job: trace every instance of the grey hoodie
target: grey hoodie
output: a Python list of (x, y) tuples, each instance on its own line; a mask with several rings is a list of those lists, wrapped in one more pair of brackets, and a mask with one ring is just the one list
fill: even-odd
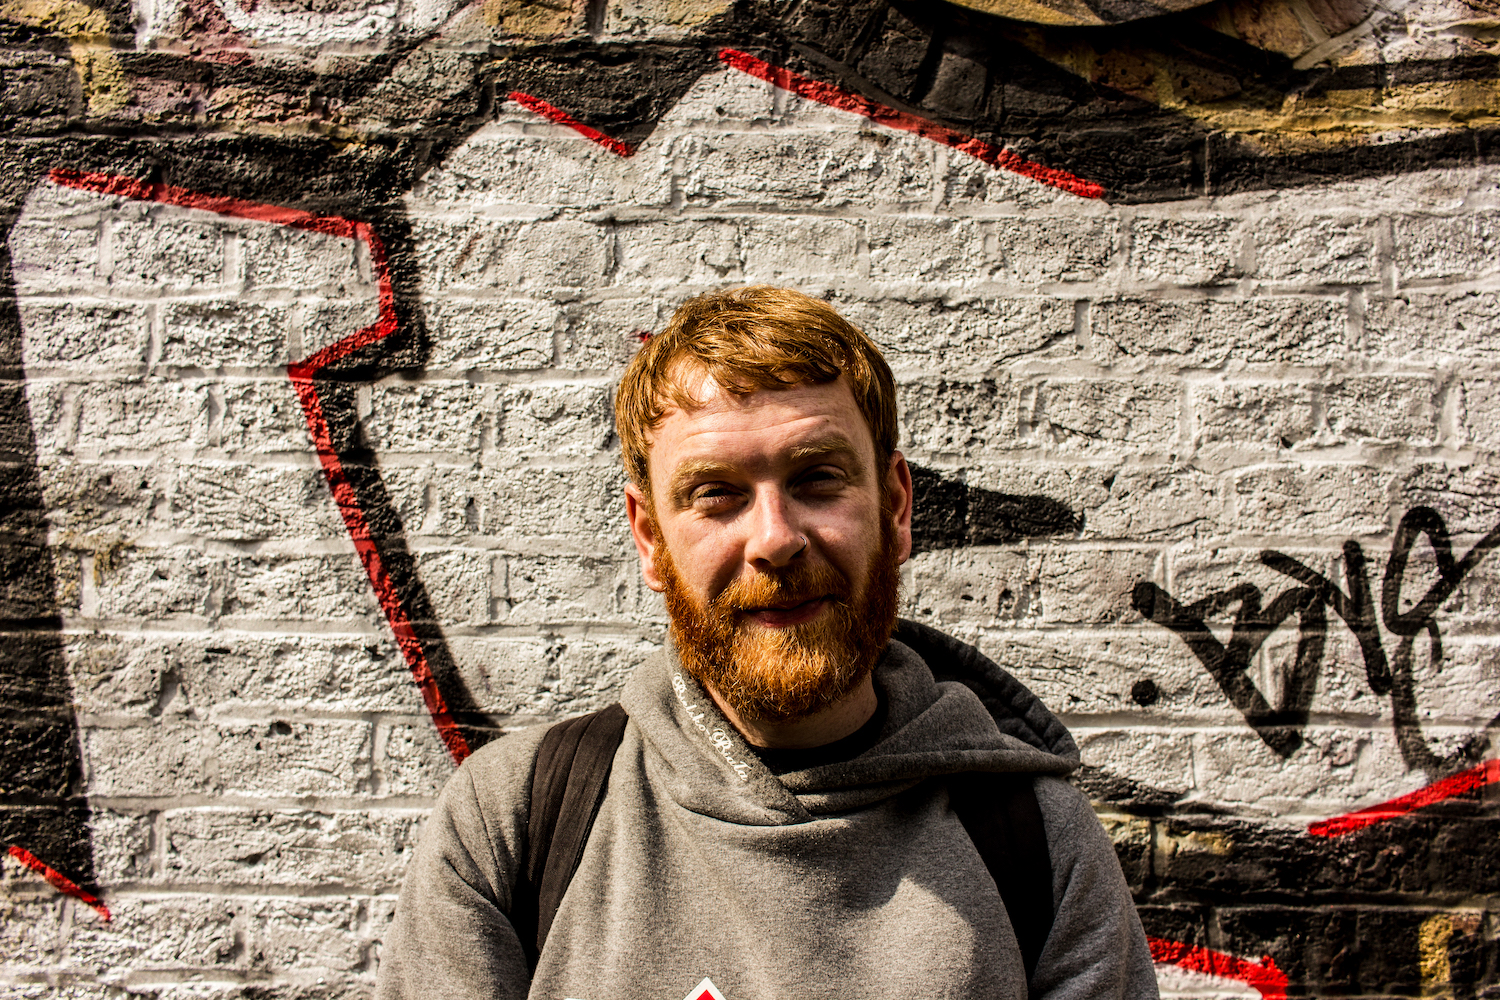
[(929, 663), (894, 639), (874, 671), (889, 710), (877, 744), (853, 760), (774, 776), (667, 650), (638, 668), (621, 697), (630, 717), (586, 851), (557, 914), (533, 978), (506, 914), (524, 857), (530, 779), (541, 728), (508, 735), (471, 756), (446, 785), (407, 872), (395, 918), (381, 953), (377, 998), (531, 997), (552, 1000), (698, 1000), (707, 978), (725, 1000), (1028, 997), (1020, 952), (995, 884), (949, 803), (942, 776), (965, 771), (1033, 772), (1052, 858), (1054, 923), (1035, 976), (1036, 995), (1054, 1000), (1157, 997), (1154, 973), (1143, 933), (1110, 842), (1085, 798), (1060, 778), (1078, 766), (1078, 750), (1062, 725), (1028, 690), (972, 648), (924, 628)]

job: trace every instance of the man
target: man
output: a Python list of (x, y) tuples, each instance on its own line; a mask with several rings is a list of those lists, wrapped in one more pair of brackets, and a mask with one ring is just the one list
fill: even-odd
[(616, 395), (616, 421), (627, 467), (626, 512), (647, 585), (663, 593), (670, 618), (670, 645), (635, 672), (620, 698), (629, 718), (585, 849), (533, 971), (510, 917), (522, 887), (531, 777), (543, 728), (509, 735), (473, 755), (447, 784), (412, 862), (380, 963), (380, 997), (520, 997), (675, 1000), (689, 991), (738, 1000), (804, 997), (1027, 997), (1029, 988), (1017, 937), (979, 848), (955, 812), (961, 779), (976, 772), (1022, 773), (1040, 807), (1051, 865), (1050, 898), (1034, 901), (1054, 916), (1029, 985), (1031, 995), (1062, 1000), (1156, 997), (1150, 954), (1110, 843), (1084, 798), (1059, 778), (1077, 766), (1077, 747), (1037, 699), (970, 647), (932, 632), (925, 659), (893, 636), (899, 568), (911, 551), (912, 479), (897, 444), (894, 381), (877, 348), (826, 304), (788, 290), (753, 287), (702, 296), (686, 304), (631, 362)]

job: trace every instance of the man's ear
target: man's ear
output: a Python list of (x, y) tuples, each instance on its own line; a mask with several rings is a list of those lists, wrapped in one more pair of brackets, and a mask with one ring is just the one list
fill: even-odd
[(913, 483), (909, 467), (902, 453), (894, 451), (887, 472), (887, 489), (895, 525), (898, 560), (898, 564), (905, 563), (912, 554)]
[(664, 591), (664, 583), (657, 569), (654, 559), (654, 553), (658, 543), (656, 531), (650, 515), (650, 499), (635, 483), (627, 483), (625, 487), (627, 515), (632, 537), (640, 557), (642, 576), (648, 587), (657, 592)]

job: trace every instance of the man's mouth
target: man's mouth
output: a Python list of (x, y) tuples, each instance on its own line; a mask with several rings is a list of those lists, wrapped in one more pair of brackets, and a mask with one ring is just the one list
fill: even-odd
[(832, 599), (830, 595), (821, 595), (798, 601), (779, 602), (768, 606), (742, 609), (742, 613), (763, 627), (772, 628), (782, 628), (794, 626), (810, 620), (816, 616)]

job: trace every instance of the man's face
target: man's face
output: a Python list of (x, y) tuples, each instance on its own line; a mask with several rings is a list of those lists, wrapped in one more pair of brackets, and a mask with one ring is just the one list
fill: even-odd
[(836, 702), (862, 680), (885, 645), (895, 618), (897, 567), (910, 555), (911, 479), (902, 455), (878, 462), (870, 431), (845, 381), (735, 396), (700, 378), (690, 394), (702, 404), (690, 410), (670, 409), (652, 435), (649, 499), (635, 486), (627, 486), (628, 515), (648, 586), (665, 593), (674, 637), (686, 668), (709, 685), (742, 717), (775, 723), (803, 718)]

